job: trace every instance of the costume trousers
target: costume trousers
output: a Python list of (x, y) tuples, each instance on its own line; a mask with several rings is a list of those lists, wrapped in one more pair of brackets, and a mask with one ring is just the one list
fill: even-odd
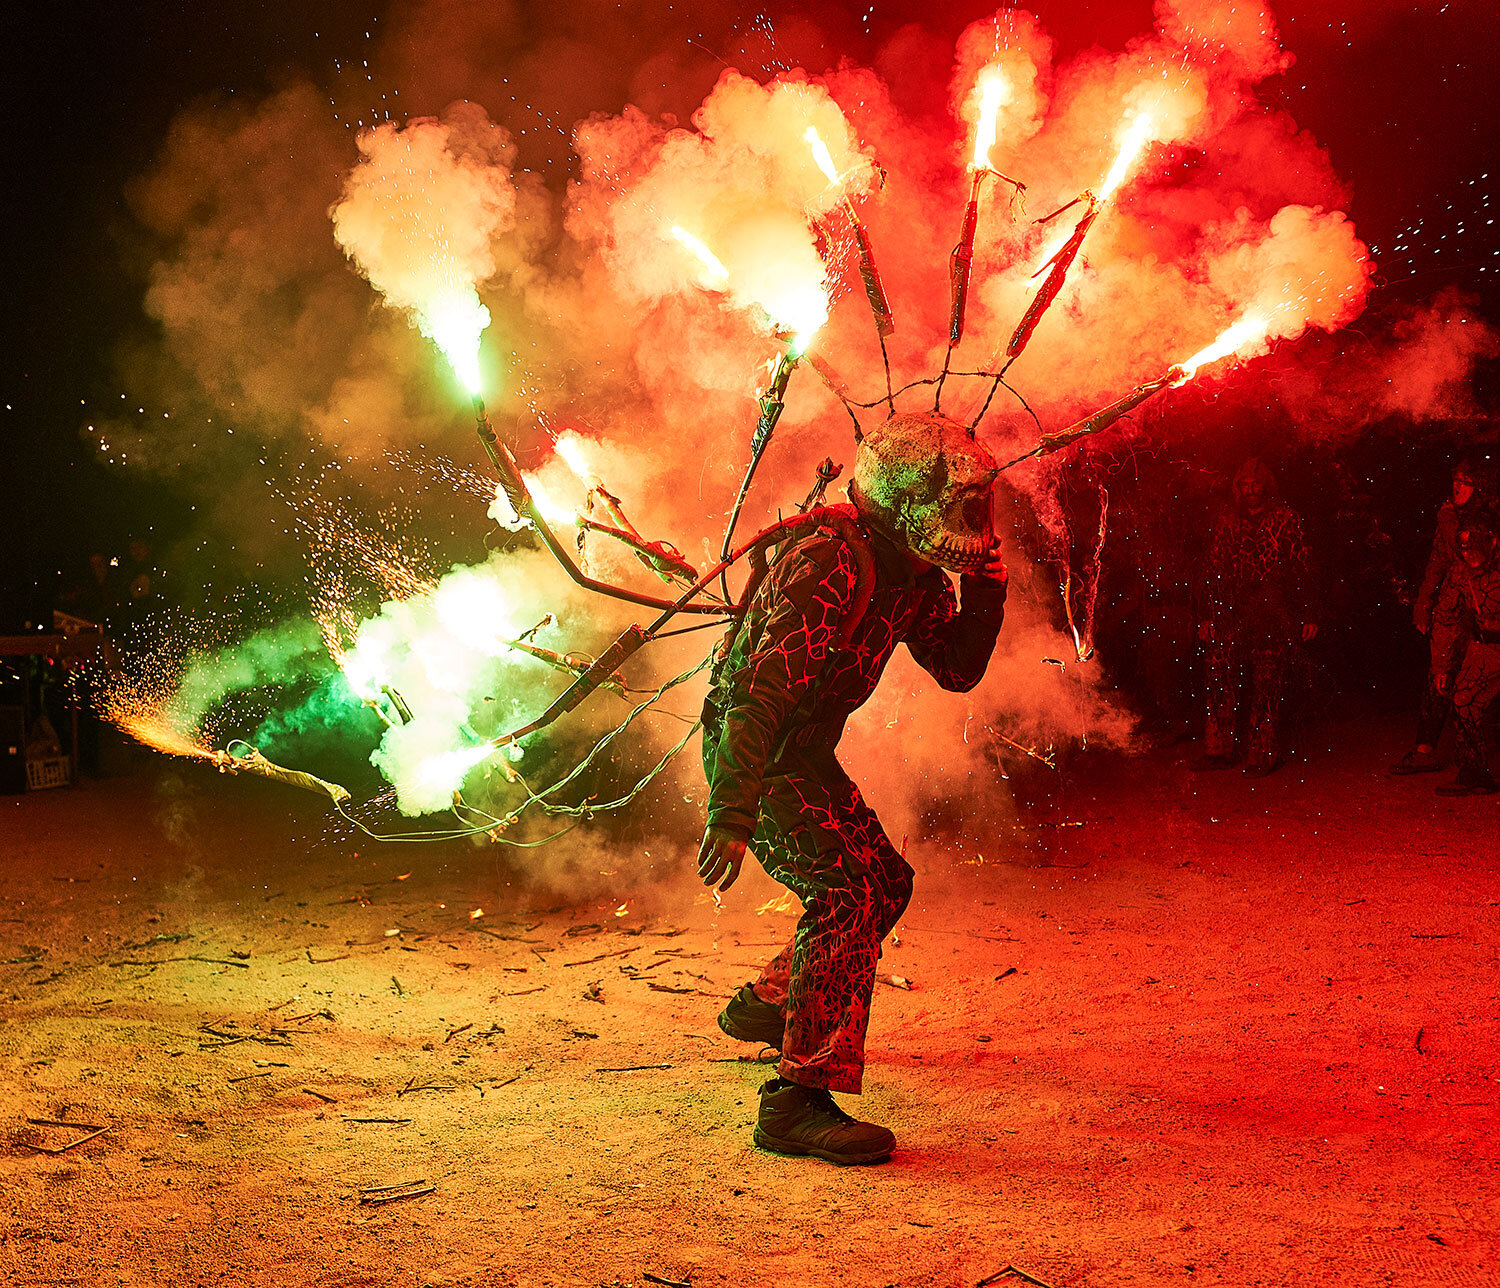
[(1487, 711), (1500, 699), (1500, 645), (1472, 642), (1467, 649), (1452, 686), (1453, 709), (1458, 733), (1458, 758), (1461, 767), (1481, 774), (1486, 772), (1485, 719)]
[(790, 771), (767, 778), (751, 847), (768, 874), (797, 894), (805, 907), (790, 944), (766, 966), (753, 988), (759, 998), (783, 1007), (788, 1021), (778, 1074), (801, 1085), (851, 1093), (861, 1091), (866, 1031), (881, 943), (904, 912), (911, 895), (913, 870), (894, 847), (853, 783), (829, 753), (816, 758), (801, 757), (780, 767)]
[[(1416, 745), (1437, 747), (1452, 710), (1450, 697), (1439, 690), (1429, 668), (1428, 678), (1419, 709), (1416, 737)], [(1455, 677), (1456, 667), (1449, 672), (1450, 681)]]
[(1237, 724), (1242, 706), (1248, 696), (1246, 756), (1247, 764), (1270, 768), (1279, 758), (1280, 724), (1290, 660), (1289, 646), (1275, 639), (1209, 645), (1207, 676), (1207, 714), (1205, 726), (1204, 749), (1209, 755), (1228, 756), (1235, 750)]

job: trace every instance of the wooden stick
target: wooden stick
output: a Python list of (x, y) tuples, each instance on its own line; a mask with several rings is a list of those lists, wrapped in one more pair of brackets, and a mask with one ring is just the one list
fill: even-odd
[(596, 1068), (595, 1073), (616, 1073), (649, 1070), (667, 1070), (674, 1067), (670, 1064), (663, 1063), (634, 1066), (602, 1068)]
[(638, 950), (639, 945), (607, 953), (594, 957), (577, 961), (561, 963), (566, 967), (588, 964), (628, 954)]
[(404, 1192), (381, 1195), (361, 1196), (359, 1202), (363, 1205), (381, 1205), (402, 1200), (424, 1196), (435, 1192), (436, 1187), (430, 1185), (423, 1188), (411, 1190)]
[(96, 1138), (112, 1129), (109, 1127), (104, 1127), (89, 1134), (60, 1147), (51, 1147), (31, 1144), (26, 1142), (17, 1142), (37, 1152), (55, 1155), (67, 1152), (86, 1142)]
[(331, 1104), (338, 1103), (336, 1099), (307, 1087), (303, 1087), (301, 1091), (327, 1104)]
[(368, 1187), (360, 1187), (359, 1192), (363, 1194), (374, 1194), (409, 1188), (422, 1186), (427, 1184), (427, 1178), (420, 1178), (409, 1181)]
[(345, 1115), (341, 1119), (346, 1122), (372, 1124), (408, 1124), (413, 1120), (409, 1118), (369, 1117), (353, 1117)]
[(66, 1120), (52, 1120), (33, 1118), (26, 1118), (26, 1122), (33, 1125), (69, 1128), (91, 1131), (103, 1130), (99, 1125)]

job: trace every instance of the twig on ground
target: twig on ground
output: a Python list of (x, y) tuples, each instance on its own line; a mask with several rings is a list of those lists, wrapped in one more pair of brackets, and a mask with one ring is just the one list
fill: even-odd
[(359, 1194), (374, 1194), (390, 1192), (407, 1188), (424, 1186), (428, 1183), (426, 1178), (419, 1178), (413, 1180), (395, 1183), (359, 1188)]
[(690, 1280), (673, 1280), (658, 1276), (650, 1272), (642, 1271), (642, 1277), (648, 1282), (663, 1286), (663, 1288), (692, 1288)]
[(651, 1070), (668, 1070), (674, 1067), (670, 1064), (664, 1063), (635, 1066), (596, 1068), (595, 1073), (618, 1073)]
[(361, 1205), (376, 1206), (427, 1195), (435, 1192), (436, 1186), (429, 1185), (424, 1187), (397, 1193), (366, 1195), (362, 1194), (359, 1200)]
[(508, 992), (501, 992), (496, 996), (513, 997), (523, 996), (543, 991), (546, 986), (540, 985), (532, 988)]
[(325, 958), (314, 958), (310, 947), (306, 951), (307, 960), (312, 964), (325, 964), (348, 959), (350, 954), (342, 954)]
[(34, 1118), (26, 1118), (26, 1122), (33, 1125), (68, 1128), (90, 1131), (97, 1131), (104, 1130), (99, 1125), (68, 1120), (53, 1120)]
[(233, 1077), (226, 1080), (230, 1083), (237, 1083), (252, 1079), (272, 1076), (271, 1072), (269, 1070)]
[(301, 1090), (303, 1094), (309, 1095), (326, 1104), (333, 1104), (338, 1103), (336, 1099), (332, 1097), (307, 1087), (303, 1087)]
[(1001, 1281), (1008, 1276), (1013, 1276), (1022, 1281), (1040, 1288), (1052, 1288), (1047, 1283), (1009, 1263), (1004, 1269), (995, 1274), (978, 1281), (976, 1288), (986, 1288)]
[(638, 951), (639, 945), (618, 950), (582, 960), (561, 963), (566, 967), (588, 964), (624, 955)]
[(105, 1127), (94, 1131), (87, 1135), (59, 1147), (44, 1146), (25, 1142), (18, 1142), (26, 1148), (42, 1153), (53, 1155), (63, 1154), (73, 1149), (110, 1131), (111, 1127)]
[(444, 1039), (445, 1044), (455, 1036), (468, 1030), (474, 1027), (472, 1021), (450, 1030), (446, 1035)]
[(409, 1124), (413, 1119), (407, 1118), (373, 1117), (357, 1117), (344, 1115), (341, 1120), (350, 1123), (375, 1124), (390, 1124), (394, 1125)]

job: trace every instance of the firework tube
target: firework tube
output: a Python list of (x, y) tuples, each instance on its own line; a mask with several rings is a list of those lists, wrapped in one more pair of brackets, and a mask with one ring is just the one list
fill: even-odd
[[(490, 740), (490, 746), (505, 747), (547, 726), (576, 707), (594, 691), (612, 679), (616, 669), (646, 643), (680, 610), (739, 559), (781, 540), (794, 531), (820, 526), (830, 527), (846, 538), (855, 557), (856, 581), (853, 599), (832, 642), (835, 648), (845, 648), (868, 607), (874, 589), (875, 571), (867, 540), (858, 534), (858, 520), (851, 505), (821, 507), (776, 522), (726, 557), (685, 590), (678, 602), (669, 606), (647, 627), (632, 625), (540, 715), (519, 728)], [(728, 611), (742, 616), (756, 582), (752, 579), (736, 608)]]
[(576, 522), (580, 528), (612, 537), (631, 548), (640, 562), (664, 581), (685, 578), (690, 581), (697, 577), (697, 569), (686, 561), (675, 548), (664, 542), (653, 542), (645, 539), (625, 514), (618, 498), (611, 494), (594, 475), (588, 479), (590, 497), (611, 521), (606, 524), (581, 515)]
[(861, 276), (876, 325), (878, 335), (883, 338), (893, 333), (895, 329), (893, 313), (881, 281), (868, 234), (849, 197), (845, 195), (843, 199), (844, 208), (851, 223), (858, 253)]
[(645, 607), (701, 614), (722, 614), (725, 610), (721, 604), (684, 600), (672, 601), (650, 596), (589, 577), (559, 540), (536, 506), (517, 464), (507, 445), (499, 441), (489, 421), (482, 398), (475, 394), (473, 401), (477, 433), (484, 449), (499, 478), (500, 486), (515, 513), (529, 521), (548, 549), (574, 582), (587, 589)]
[(962, 339), (972, 267), (973, 249), (976, 232), (979, 202), (983, 178), (988, 171), (976, 168), (972, 175), (971, 191), (966, 208), (959, 241), (950, 255), (951, 310), (950, 315), (950, 346), (956, 346)]
[(253, 747), (237, 742), (229, 745), (245, 747), (244, 753), (236, 756), (227, 750), (214, 753), (214, 761), (221, 772), (232, 773), (246, 772), (326, 796), (339, 806), (351, 800), (351, 793), (340, 785), (301, 771), (291, 770), (269, 760)]
[(1092, 194), (1084, 194), (1089, 207), (1067, 241), (1043, 268), (1051, 268), (1006, 346), (1005, 355), (1012, 363), (1025, 349), (1042, 317), (1060, 292), (1068, 271), (1075, 259), (1088, 232), (1098, 215), (1099, 204)]
[[(558, 670), (567, 672), (576, 677), (588, 669), (589, 664), (577, 662), (568, 657), (553, 650), (534, 645), (522, 640), (500, 638), (496, 641), (504, 646), (529, 655)], [(601, 681), (599, 686), (621, 694), (625, 691), (622, 677), (616, 675), (605, 681)]]
[(1156, 393), (1179, 382), (1184, 374), (1181, 368), (1173, 367), (1163, 376), (1139, 386), (1123, 397), (1063, 430), (1050, 434), (1044, 434), (1036, 447), (1002, 467), (1006, 470), (1027, 459), (1048, 455), (1065, 447), (1080, 438), (1106, 429)]
[(619, 528), (582, 516), (577, 521), (580, 528), (614, 538), (629, 547), (650, 568), (665, 579), (676, 577), (692, 580), (697, 578), (697, 569), (667, 543), (646, 541), (633, 527)]

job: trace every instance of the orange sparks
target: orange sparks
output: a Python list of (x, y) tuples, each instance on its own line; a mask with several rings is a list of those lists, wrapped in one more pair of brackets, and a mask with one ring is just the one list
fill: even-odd
[(1241, 350), (1266, 339), (1270, 332), (1270, 321), (1261, 314), (1249, 313), (1230, 326), (1213, 342), (1176, 367), (1177, 377), (1173, 383), (1178, 386), (1189, 380), (1203, 367), (1235, 354)]
[(974, 92), (979, 99), (979, 110), (975, 133), (971, 169), (977, 171), (989, 169), (989, 152), (997, 141), (999, 108), (1007, 97), (1008, 85), (1004, 72), (998, 67), (989, 67), (980, 73)]
[(1097, 195), (1099, 202), (1107, 201), (1126, 178), (1130, 170), (1152, 140), (1155, 126), (1154, 116), (1147, 112), (1141, 112), (1132, 117), (1122, 132), (1119, 152)]
[(165, 754), (202, 759), (213, 759), (215, 753), (195, 737), (172, 726), (162, 712), (148, 709), (132, 710), (132, 695), (114, 692), (105, 699), (103, 713), (108, 720), (128, 735), (145, 745)]

